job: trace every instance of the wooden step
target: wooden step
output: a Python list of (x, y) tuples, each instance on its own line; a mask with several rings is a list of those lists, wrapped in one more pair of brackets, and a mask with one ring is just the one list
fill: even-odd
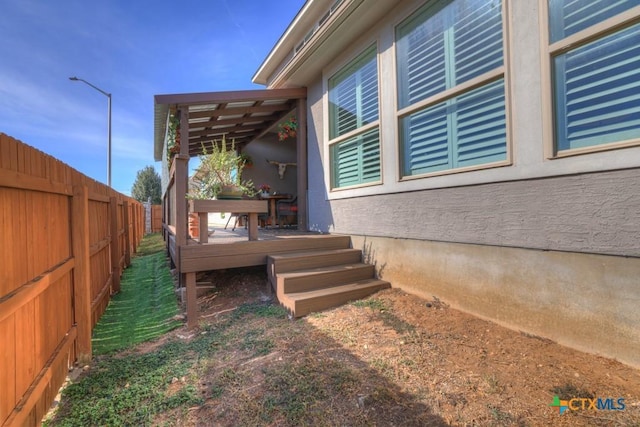
[(373, 265), (360, 263), (347, 264), (328, 266), (277, 274), (276, 279), (276, 284), (278, 297), (283, 294), (302, 292), (315, 290), (321, 288), (326, 288), (375, 277), (375, 269)]
[(312, 312), (319, 311), (338, 306), (357, 299), (363, 298), (382, 289), (389, 288), (391, 283), (378, 279), (366, 279), (327, 288), (303, 292), (289, 293), (285, 294), (280, 300), (281, 304), (291, 312), (294, 317), (302, 317)]
[(267, 269), (269, 281), (275, 289), (276, 282), (275, 278), (277, 274), (300, 270), (336, 265), (360, 263), (362, 259), (362, 253), (360, 249), (347, 249), (321, 250), (308, 251), (268, 256), (267, 261)]

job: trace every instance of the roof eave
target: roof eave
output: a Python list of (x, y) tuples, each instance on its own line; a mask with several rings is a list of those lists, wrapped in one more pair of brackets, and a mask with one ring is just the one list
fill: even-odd
[(166, 131), (166, 126), (169, 110), (169, 105), (165, 104), (159, 104), (156, 100), (154, 107), (154, 161), (162, 161), (165, 135)]
[(327, 4), (327, 0), (307, 0), (260, 66), (252, 78), (252, 82), (256, 84), (268, 85), (269, 78), (292, 50), (295, 46), (308, 30), (310, 23), (315, 23), (318, 18), (324, 11)]

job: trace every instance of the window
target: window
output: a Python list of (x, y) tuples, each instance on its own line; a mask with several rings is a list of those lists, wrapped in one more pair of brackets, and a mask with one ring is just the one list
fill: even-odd
[(329, 127), (332, 188), (340, 188), (380, 181), (380, 143), (379, 139), (378, 74), (375, 45), (367, 50), (352, 62), (329, 79)]
[(506, 119), (503, 53), (503, 30), (501, 2), (481, 0), (441, 0), (428, 3), (396, 28), (399, 121), (402, 157), (402, 176), (408, 176), (506, 161)]
[[(637, 19), (621, 20), (614, 18), (638, 5), (638, 0), (548, 0), (549, 14), (549, 39), (553, 44), (552, 54), (555, 148), (555, 152), (592, 147), (640, 138), (640, 44), (640, 24)], [(594, 29), (593, 25), (608, 21), (613, 25), (603, 31), (603, 26)], [(570, 42), (564, 41), (572, 35)]]

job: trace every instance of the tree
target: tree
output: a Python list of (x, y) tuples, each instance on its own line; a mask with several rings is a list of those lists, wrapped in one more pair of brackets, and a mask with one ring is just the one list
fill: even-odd
[(147, 166), (138, 172), (132, 188), (132, 197), (141, 202), (147, 202), (151, 197), (151, 204), (161, 204), (161, 177), (155, 170), (153, 166)]

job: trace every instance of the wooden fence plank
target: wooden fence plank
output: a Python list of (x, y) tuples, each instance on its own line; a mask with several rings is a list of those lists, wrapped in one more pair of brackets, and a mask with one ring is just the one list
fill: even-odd
[(5, 295), (0, 302), (0, 322), (14, 313), (25, 304), (34, 299), (43, 292), (53, 283), (60, 279), (63, 276), (69, 273), (74, 266), (74, 259), (68, 259), (48, 272), (36, 278), (32, 281), (22, 286), (7, 298)]
[(15, 316), (10, 316), (4, 320), (0, 320), (0, 334), (3, 344), (0, 348), (0, 425), (2, 425), (13, 409), (17, 401), (15, 397), (16, 384), (15, 383), (16, 371), (15, 324)]
[[(13, 256), (15, 252), (15, 248), (11, 243), (4, 245), (0, 245), (0, 257), (3, 261), (4, 268), (0, 268), (0, 296), (4, 295), (14, 290), (15, 276), (16, 274), (13, 268)], [(13, 212), (12, 205), (12, 199), (11, 190), (0, 187), (0, 231), (8, 243), (13, 241), (13, 227), (11, 221)]]
[(153, 205), (151, 209), (151, 232), (153, 233), (162, 232), (162, 205)]
[(119, 231), (118, 224), (118, 201), (116, 197), (110, 197), (110, 216), (111, 248), (111, 269), (113, 281), (112, 282), (113, 292), (116, 293), (120, 291), (120, 277), (121, 273), (120, 266)]
[(8, 169), (0, 169), (0, 186), (3, 186), (28, 190), (67, 195), (71, 195), (72, 187), (63, 183), (49, 181), (48, 179), (35, 176)]
[(78, 357), (81, 363), (86, 363), (90, 361), (92, 352), (91, 335), (92, 326), (91, 305), (91, 291), (89, 233), (88, 200), (88, 190), (86, 186), (76, 186), (73, 193), (71, 218), (72, 230), (72, 244), (75, 267), (73, 278), (74, 300), (74, 319), (78, 329), (78, 336), (76, 348)]
[(124, 236), (124, 265), (128, 267), (131, 263), (131, 244), (132, 240), (130, 223), (130, 203), (126, 199), (123, 203), (123, 214)]
[(103, 239), (92, 244), (90, 248), (90, 255), (92, 256), (100, 252), (101, 251), (110, 244), (110, 239), (111, 238), (107, 237)]
[(56, 348), (48, 362), (38, 375), (27, 393), (17, 405), (5, 423), (7, 425), (24, 425), (30, 412), (30, 410), (38, 401), (53, 377), (53, 373), (51, 367), (59, 362), (62, 358), (66, 358), (71, 346), (75, 341), (77, 332), (75, 327), (72, 327), (64, 338)]
[(15, 312), (15, 346), (17, 355), (15, 364), (16, 368), (16, 390), (15, 401), (19, 400), (29, 387), (36, 373), (36, 355), (34, 351), (36, 338), (35, 311), (35, 302), (32, 300)]

